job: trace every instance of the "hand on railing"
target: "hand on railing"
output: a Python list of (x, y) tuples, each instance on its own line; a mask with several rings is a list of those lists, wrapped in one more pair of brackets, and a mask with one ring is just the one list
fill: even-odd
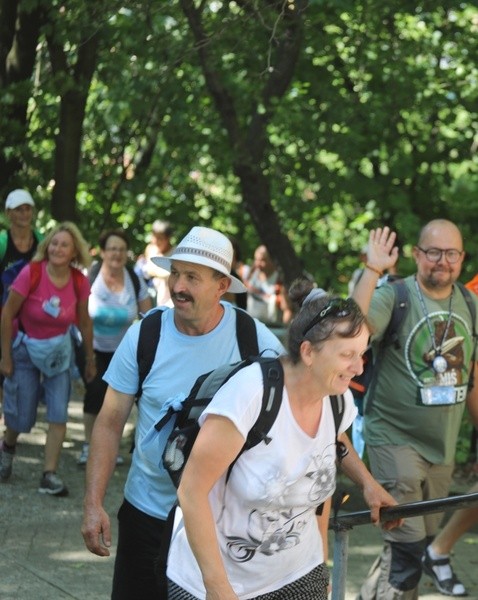
[[(401, 519), (443, 512), (450, 508), (454, 510), (478, 505), (478, 493), (462, 495), (423, 501), (400, 504), (380, 509), (380, 522), (383, 523), (393, 521), (399, 518)], [(335, 515), (330, 519), (329, 528), (334, 530), (349, 529), (359, 525), (370, 524), (371, 518), (371, 510), (364, 510), (351, 513), (343, 514), (339, 516)]]

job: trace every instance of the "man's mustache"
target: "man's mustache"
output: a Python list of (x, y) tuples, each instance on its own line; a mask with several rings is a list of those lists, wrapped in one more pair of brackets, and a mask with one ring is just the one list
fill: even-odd
[(172, 293), (171, 296), (173, 300), (183, 301), (187, 301), (194, 302), (193, 298), (190, 295), (182, 293)]

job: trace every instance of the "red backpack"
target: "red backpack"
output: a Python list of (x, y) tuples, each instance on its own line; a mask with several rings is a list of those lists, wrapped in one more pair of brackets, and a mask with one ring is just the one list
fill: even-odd
[[(8, 296), (10, 289), (10, 287), (24, 266), (30, 263), (30, 294), (36, 290), (41, 280), (42, 268), (42, 262), (34, 261), (28, 261), (21, 259), (9, 266), (3, 273), (1, 277), (3, 285), (2, 307), (3, 306)], [(78, 298), (83, 280), (84, 277), (80, 270), (74, 267), (71, 267), (71, 273), (73, 280), (74, 289), (76, 297)]]

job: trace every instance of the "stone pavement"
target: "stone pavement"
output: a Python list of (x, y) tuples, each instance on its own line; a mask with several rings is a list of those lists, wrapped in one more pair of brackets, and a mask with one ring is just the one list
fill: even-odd
[[(40, 411), (38, 424), (31, 433), (20, 437), (12, 478), (9, 482), (0, 485), (0, 600), (105, 600), (109, 598), (114, 558), (98, 558), (86, 550), (80, 533), (84, 479), (84, 471), (75, 464), (82, 443), (82, 424), (81, 388), (78, 383), (70, 407), (70, 420), (59, 471), (70, 489), (70, 495), (64, 498), (48, 497), (36, 493), (41, 473), (45, 426), (43, 422), (43, 411)], [(348, 559), (346, 600), (354, 600), (362, 580), (381, 547), (380, 531), (371, 525), (354, 527), (350, 533)], [(478, 600), (478, 531), (464, 535), (455, 548), (454, 563), (473, 600)], [(129, 463), (129, 440), (133, 424), (133, 420), (128, 425), (121, 451), (126, 460), (126, 465), (116, 469), (106, 500), (106, 506), (111, 518), (115, 544), (116, 538), (116, 512), (122, 500), (122, 491)], [(429, 600), (442, 600), (446, 598), (434, 591), (429, 579), (424, 577), (421, 582), (420, 597)], [(351, 498), (346, 506), (349, 511), (363, 509), (359, 492), (350, 486)], [(463, 480), (455, 482), (455, 493), (465, 493), (471, 483)], [(333, 554), (333, 532), (330, 532), (331, 557)], [(341, 479), (339, 489), (346, 485)]]
[[(84, 483), (84, 469), (77, 466), (76, 462), (83, 441), (81, 386), (77, 381), (69, 410), (70, 420), (60, 462), (59, 475), (63, 478), (69, 489), (69, 497), (44, 496), (37, 492), (42, 468), (42, 461), (46, 427), (44, 421), (44, 411), (40, 408), (37, 425), (30, 434), (24, 434), (20, 436), (11, 479), (6, 483), (0, 483), (0, 600), (100, 600), (109, 598), (114, 558), (98, 558), (86, 549), (80, 532)], [(105, 503), (110, 516), (116, 541), (116, 513), (121, 501), (123, 487), (130, 459), (128, 452), (133, 424), (128, 423), (122, 446), (122, 454), (126, 460), (126, 465), (117, 468), (112, 479)]]

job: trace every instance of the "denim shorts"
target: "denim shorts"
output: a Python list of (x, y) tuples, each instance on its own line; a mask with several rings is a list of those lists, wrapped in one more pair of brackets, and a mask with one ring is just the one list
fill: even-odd
[(12, 348), (12, 357), (14, 368), (13, 376), (5, 378), (3, 385), (3, 408), (5, 423), (11, 429), (20, 433), (30, 432), (36, 421), (39, 402), (44, 402), (46, 406), (46, 419), (48, 423), (65, 424), (68, 419), (68, 405), (71, 393), (71, 381), (69, 368), (64, 372), (52, 377), (45, 376), (34, 366), (30, 359), (25, 345), (21, 343)]

